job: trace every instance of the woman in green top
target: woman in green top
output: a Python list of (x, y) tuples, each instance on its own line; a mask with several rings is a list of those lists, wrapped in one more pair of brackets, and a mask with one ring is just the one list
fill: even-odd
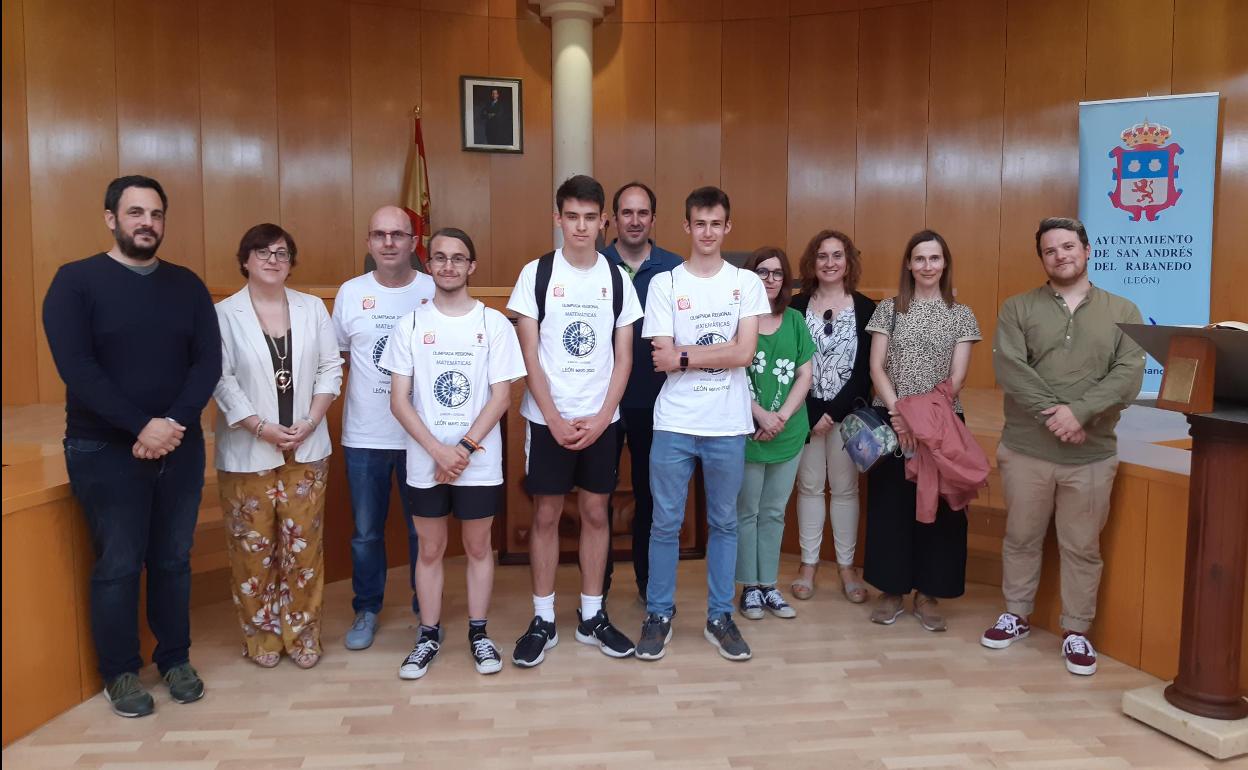
[(816, 349), (801, 314), (789, 308), (792, 275), (787, 257), (779, 248), (765, 247), (753, 252), (744, 269), (752, 270), (762, 279), (771, 307), (771, 314), (759, 318), (758, 350), (747, 372), (753, 401), (751, 405), (756, 431), (747, 441), (744, 476), (738, 499), (738, 543), (736, 579), (742, 586), (739, 611), (746, 618), (761, 619), (766, 608), (778, 617), (791, 618), (797, 615), (776, 587), (785, 508), (793, 488), (802, 450), (809, 430), (805, 401), (812, 379), (811, 359)]

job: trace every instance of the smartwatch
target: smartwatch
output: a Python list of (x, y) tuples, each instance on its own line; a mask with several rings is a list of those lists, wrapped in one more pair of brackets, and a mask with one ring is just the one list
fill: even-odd
[(681, 351), (679, 360), (680, 370), (682, 371), (686, 371), (689, 365), (688, 352), (686, 351)]

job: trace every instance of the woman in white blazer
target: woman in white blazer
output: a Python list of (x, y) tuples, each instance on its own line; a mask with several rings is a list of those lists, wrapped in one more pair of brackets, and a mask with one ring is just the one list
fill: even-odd
[(342, 385), (342, 363), (330, 317), (321, 298), (287, 289), (285, 283), (296, 260), (297, 248), (292, 236), (275, 224), (260, 224), (244, 233), (237, 255), (247, 286), (216, 305), (223, 346), (222, 376), (213, 395), (219, 407), (215, 430), (215, 460), (222, 511), (226, 519), (233, 595), (243, 633), (246, 656), (266, 669), (277, 665), (283, 650), (303, 669), (317, 664), (321, 653), (320, 632), (323, 580), (323, 507), (330, 439), (323, 417)]

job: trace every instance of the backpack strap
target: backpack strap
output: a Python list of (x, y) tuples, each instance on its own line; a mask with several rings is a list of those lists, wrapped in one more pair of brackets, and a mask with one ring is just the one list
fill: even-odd
[(538, 322), (540, 326), (545, 316), (545, 306), (547, 292), (553, 271), (554, 259), (554, 252), (552, 251), (539, 258), (535, 280), (535, 298), (538, 311)]
[(617, 323), (622, 311), (624, 298), (623, 297), (623, 277), (621, 273), (621, 269), (617, 266), (612, 264), (608, 261), (608, 266), (611, 272), (611, 279), (613, 302), (613, 314), (614, 322)]

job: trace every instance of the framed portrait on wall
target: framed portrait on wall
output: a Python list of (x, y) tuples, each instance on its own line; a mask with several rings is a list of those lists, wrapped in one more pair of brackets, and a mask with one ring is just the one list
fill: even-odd
[(522, 92), (520, 79), (471, 76), (461, 76), (461, 119), (462, 149), (466, 151), (518, 153), (523, 153)]

